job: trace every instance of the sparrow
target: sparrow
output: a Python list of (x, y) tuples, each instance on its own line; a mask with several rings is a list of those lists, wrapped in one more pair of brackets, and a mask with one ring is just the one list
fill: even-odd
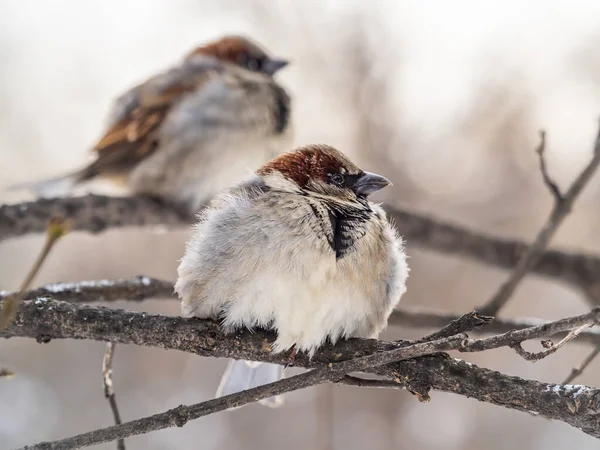
[(54, 191), (70, 191), (74, 185), (98, 178), (125, 185), (132, 194), (144, 194), (181, 203), (195, 212), (216, 193), (229, 186), (276, 155), (292, 148), (291, 98), (272, 76), (289, 63), (285, 60), (273, 58), (261, 47), (246, 37), (226, 36), (218, 40), (196, 48), (173, 67), (132, 88), (117, 99), (109, 116), (108, 127), (93, 149), (96, 158), (86, 167), (66, 176), (32, 184), (39, 196)]
[[(318, 144), (306, 146), (278, 156), (264, 165), (248, 178), (215, 197), (210, 206), (202, 212), (179, 265), (175, 290), (181, 300), (181, 308), (183, 316), (219, 319), (227, 333), (240, 328), (262, 328), (275, 330), (277, 337), (271, 349), (276, 353), (289, 350), (306, 353), (311, 358), (317, 349), (329, 341), (333, 344), (341, 338), (376, 338), (385, 327), (389, 316), (405, 291), (409, 271), (401, 238), (387, 220), (384, 209), (368, 200), (368, 196), (391, 183), (383, 176), (363, 171), (341, 152), (331, 146)], [(229, 365), (217, 392), (219, 396), (276, 381), (282, 377), (282, 366), (254, 362), (232, 361)], [(262, 402), (271, 406), (282, 404), (279, 397)]]

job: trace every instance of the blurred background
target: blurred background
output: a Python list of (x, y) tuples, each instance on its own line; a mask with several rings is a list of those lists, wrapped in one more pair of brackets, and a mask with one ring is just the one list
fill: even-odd
[[(78, 167), (89, 159), (88, 150), (100, 135), (112, 99), (149, 75), (168, 67), (197, 45), (226, 33), (248, 34), (277, 55), (294, 61), (277, 77), (292, 94), (298, 145), (317, 142), (332, 144), (353, 156), (364, 168), (384, 174), (395, 183), (379, 200), (496, 235), (531, 240), (545, 219), (553, 201), (541, 181), (535, 149), (540, 128), (548, 131), (547, 159), (551, 174), (564, 188), (589, 160), (600, 112), (600, 3), (593, 0), (500, 1), (166, 0), (51, 0), (0, 0), (0, 191), (9, 184), (54, 176)], [(193, 421), (181, 429), (171, 429), (128, 439), (127, 449), (374, 449), (464, 450), (487, 449), (598, 449), (598, 441), (567, 425), (434, 391), (431, 403), (421, 404), (407, 392), (324, 386), (293, 393), (280, 411), (253, 405)], [(104, 343), (66, 341), (40, 345), (30, 340), (0, 341), (0, 364), (18, 373), (14, 379), (0, 381), (0, 449), (64, 437), (112, 424), (112, 415), (103, 394), (101, 371)], [(151, 230), (113, 230), (98, 236), (74, 233), (58, 244), (35, 283), (146, 275), (173, 280), (188, 231), (161, 233)], [(117, 346), (114, 364), (114, 383), (124, 421), (212, 398), (227, 362), (149, 348)], [(508, 273), (462, 259), (419, 250), (407, 242), (412, 271), (403, 305), (465, 312), (488, 299)], [(533, 365), (507, 349), (459, 356), (507, 374), (560, 383), (590, 350), (582, 344), (574, 344)], [(529, 277), (502, 313), (505, 317), (523, 315), (551, 319), (583, 312), (588, 308), (580, 295), (551, 281)], [(576, 251), (600, 252), (600, 177), (593, 179), (552, 245)], [(0, 289), (16, 290), (42, 246), (42, 235), (0, 243)], [(177, 302), (155, 300), (136, 305), (121, 302), (114, 306), (178, 315)], [(414, 338), (427, 330), (387, 329), (383, 339)], [(598, 386), (599, 359), (577, 381)], [(25, 200), (0, 192), (0, 202)], [(115, 442), (94, 448), (114, 449)]]

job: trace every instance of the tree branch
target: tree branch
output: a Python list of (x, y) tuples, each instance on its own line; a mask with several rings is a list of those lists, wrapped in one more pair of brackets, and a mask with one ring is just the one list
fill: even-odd
[[(71, 283), (54, 283), (45, 285), (41, 287), (27, 291), (23, 295), (23, 300), (31, 300), (41, 297), (52, 297), (57, 300), (79, 303), (85, 303), (103, 301), (132, 300), (139, 301), (151, 298), (173, 298), (175, 283), (144, 276), (136, 276), (138, 277), (107, 280), (83, 281)], [(0, 291), (0, 302), (13, 293)]]
[(546, 134), (543, 129), (540, 133), (540, 143), (536, 151), (539, 157), (540, 169), (544, 183), (553, 196), (555, 203), (559, 203), (563, 201), (563, 196), (558, 185), (552, 178), (548, 173), (546, 161), (545, 157), (546, 143)]
[[(389, 320), (388, 325), (415, 328), (439, 328), (452, 321), (461, 318), (457, 315), (433, 310), (426, 310), (419, 308), (411, 309), (398, 309), (393, 312)], [(548, 323), (547, 321), (536, 318), (516, 317), (518, 318), (506, 319), (495, 318), (493, 322), (480, 329), (472, 330), (478, 334), (483, 334), (504, 333), (513, 330), (519, 330)], [(600, 330), (594, 329), (589, 331), (581, 333), (575, 342), (591, 344), (596, 345), (600, 345)], [(555, 336), (562, 338), (568, 333), (559, 333)]]
[[(505, 346), (509, 346), (529, 340), (547, 336), (551, 336), (576, 328), (587, 326), (592, 326), (600, 323), (600, 306), (588, 313), (558, 320), (546, 323), (542, 325), (518, 330), (512, 330), (505, 333), (482, 339), (468, 339), (463, 342), (460, 349), (461, 351), (476, 352), (488, 350)], [(569, 339), (569, 335), (562, 340)]]
[(540, 166), (544, 181), (554, 197), (554, 206), (546, 222), (537, 235), (533, 243), (521, 257), (514, 270), (500, 288), (488, 302), (478, 310), (483, 314), (495, 316), (508, 301), (522, 280), (535, 266), (541, 258), (550, 241), (564, 220), (570, 212), (576, 199), (591, 179), (600, 164), (600, 127), (595, 140), (592, 159), (574, 181), (565, 194), (561, 194), (556, 184), (547, 174), (544, 154), (545, 148), (545, 133), (541, 133), (541, 142), (537, 150), (540, 160)]
[[(142, 226), (164, 226), (168, 227), (187, 226), (194, 222), (194, 218), (156, 200), (145, 197), (134, 197), (124, 198), (90, 195), (79, 197), (44, 199), (26, 203), (0, 206), (0, 241), (28, 234), (44, 232), (48, 220), (56, 215), (69, 219), (73, 231), (83, 231), (98, 233), (110, 228)], [(514, 269), (521, 257), (530, 249), (523, 241), (503, 239), (486, 235), (455, 225), (403, 210), (386, 207), (389, 216), (409, 245), (457, 256), (461, 256), (505, 269)], [(551, 250), (543, 253), (533, 268), (532, 272), (572, 285), (591, 294), (596, 303), (600, 306), (600, 257), (589, 255)]]
[(585, 330), (592, 327), (595, 323), (588, 323), (581, 326), (575, 330), (571, 330), (567, 335), (556, 344), (549, 340), (542, 341), (542, 346), (546, 349), (542, 351), (533, 353), (523, 350), (521, 343), (515, 343), (510, 345), (520, 356), (529, 361), (536, 362), (554, 353), (565, 344), (575, 339)]
[(491, 324), (495, 318), (481, 315), (474, 311), (463, 315), (447, 323), (442, 329), (420, 339), (421, 342), (432, 341), (444, 337), (448, 337), (456, 334), (469, 332)]
[[(260, 331), (252, 333), (243, 331), (233, 334), (224, 334), (216, 322), (192, 318), (170, 317), (102, 308), (96, 308), (42, 298), (35, 301), (25, 301), (13, 325), (0, 333), (0, 337), (29, 337), (41, 342), (64, 338), (87, 339), (174, 349), (204, 356), (233, 358), (287, 364), (287, 355), (270, 353), (270, 346), (275, 336), (271, 333)], [(366, 370), (372, 373), (397, 380), (423, 399), (428, 399), (428, 390), (433, 389), (456, 393), (513, 409), (533, 412), (568, 423), (596, 437), (600, 437), (597, 422), (600, 418), (600, 390), (581, 386), (562, 386), (524, 380), (484, 369), (443, 355), (433, 355)], [(301, 354), (296, 356), (295, 365), (308, 368), (326, 366), (331, 363), (369, 356), (369, 364), (377, 365), (385, 353), (391, 351), (401, 355), (408, 342), (393, 343), (373, 340), (351, 339), (320, 349), (312, 360)], [(550, 335), (589, 323), (596, 323), (600, 311), (595, 310), (587, 314), (561, 320), (526, 330), (515, 331), (484, 339), (455, 339), (447, 348), (455, 348), (464, 351), (481, 351), (508, 345), (523, 339), (532, 339)], [(273, 396), (275, 392), (269, 391), (264, 395)]]
[(179, 210), (175, 206), (166, 204), (159, 200), (143, 196), (131, 197), (114, 197), (94, 195), (48, 199), (43, 198), (32, 202), (0, 206), (0, 240), (31, 234), (42, 233), (46, 228), (48, 221), (53, 217), (61, 217), (70, 221), (71, 230), (98, 233), (110, 228), (122, 227), (151, 226), (167, 226), (186, 225), (193, 222), (194, 218)]
[[(43, 297), (51, 297), (56, 300), (78, 303), (91, 303), (101, 301), (116, 301), (120, 300), (141, 301), (151, 298), (174, 299), (172, 282), (141, 276), (132, 278), (128, 278), (108, 280), (86, 281), (71, 283), (53, 283), (25, 292), (23, 300), (33, 300)], [(434, 310), (414, 309), (396, 309), (389, 318), (389, 326), (399, 326), (407, 328), (440, 328), (448, 326), (451, 322), (458, 321), (463, 316)], [(518, 330), (535, 326), (544, 325), (547, 321), (534, 318), (495, 319), (489, 324), (487, 320), (479, 318), (480, 322), (473, 325), (480, 326), (485, 324), (484, 328), (474, 328), (473, 332), (481, 334), (504, 333), (511, 330)], [(600, 330), (591, 330), (580, 334), (577, 342), (600, 345)], [(0, 292), (0, 302), (12, 293)], [(561, 338), (565, 337), (567, 332), (556, 334)], [(454, 329), (455, 333), (464, 332), (464, 329)]]
[(239, 407), (251, 403), (273, 396), (327, 382), (336, 381), (344, 377), (346, 373), (365, 370), (370, 367), (387, 364), (397, 361), (427, 355), (448, 349), (459, 345), (463, 337), (459, 335), (434, 341), (414, 344), (335, 363), (323, 365), (311, 371), (275, 382), (190, 406), (182, 405), (169, 411), (126, 423), (86, 433), (58, 441), (38, 444), (28, 448), (42, 450), (67, 450), (92, 445), (175, 426), (180, 427), (191, 420), (231, 408)]

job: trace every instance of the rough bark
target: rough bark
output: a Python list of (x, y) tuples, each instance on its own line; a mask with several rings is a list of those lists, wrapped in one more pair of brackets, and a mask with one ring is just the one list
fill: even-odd
[[(41, 342), (64, 338), (86, 339), (173, 349), (208, 357), (224, 357), (287, 364), (288, 356), (284, 354), (275, 355), (270, 350), (274, 336), (267, 332), (250, 333), (242, 331), (232, 334), (224, 334), (216, 321), (170, 317), (98, 307), (91, 307), (41, 298), (24, 302), (15, 322), (9, 329), (0, 332), (0, 337), (29, 337)], [(450, 392), (509, 408), (536, 413), (552, 419), (560, 420), (596, 437), (600, 437), (600, 390), (584, 386), (562, 386), (509, 376), (439, 354), (399, 362), (366, 370), (401, 382), (422, 400), (428, 400), (430, 389)], [(297, 355), (295, 365), (308, 368), (316, 367), (400, 348), (408, 343), (352, 339), (321, 349), (311, 361), (303, 355)], [(539, 329), (536, 333), (520, 332), (519, 339), (551, 334), (552, 329)], [(506, 344), (506, 338), (495, 338), (498, 346)], [(480, 345), (475, 341), (468, 346), (472, 349)], [(568, 325), (577, 326), (581, 318)], [(599, 311), (593, 311), (594, 318)]]

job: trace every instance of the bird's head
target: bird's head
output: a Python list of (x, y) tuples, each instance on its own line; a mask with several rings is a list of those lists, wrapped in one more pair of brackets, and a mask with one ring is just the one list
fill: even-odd
[(274, 58), (268, 55), (265, 49), (264, 49), (256, 43), (245, 37), (237, 36), (225, 36), (220, 39), (199, 47), (190, 53), (186, 58), (191, 58), (197, 55), (205, 55), (214, 57), (225, 62), (234, 64), (254, 72), (260, 72), (271, 76), (289, 64), (288, 60)]
[(342, 153), (333, 147), (321, 144), (317, 144), (302, 147), (292, 152), (282, 154), (260, 168), (257, 172), (267, 183), (273, 187), (284, 189), (298, 190), (309, 195), (344, 202), (352, 202), (358, 199), (364, 199), (371, 194), (391, 184), (389, 180), (382, 176), (362, 170)]

